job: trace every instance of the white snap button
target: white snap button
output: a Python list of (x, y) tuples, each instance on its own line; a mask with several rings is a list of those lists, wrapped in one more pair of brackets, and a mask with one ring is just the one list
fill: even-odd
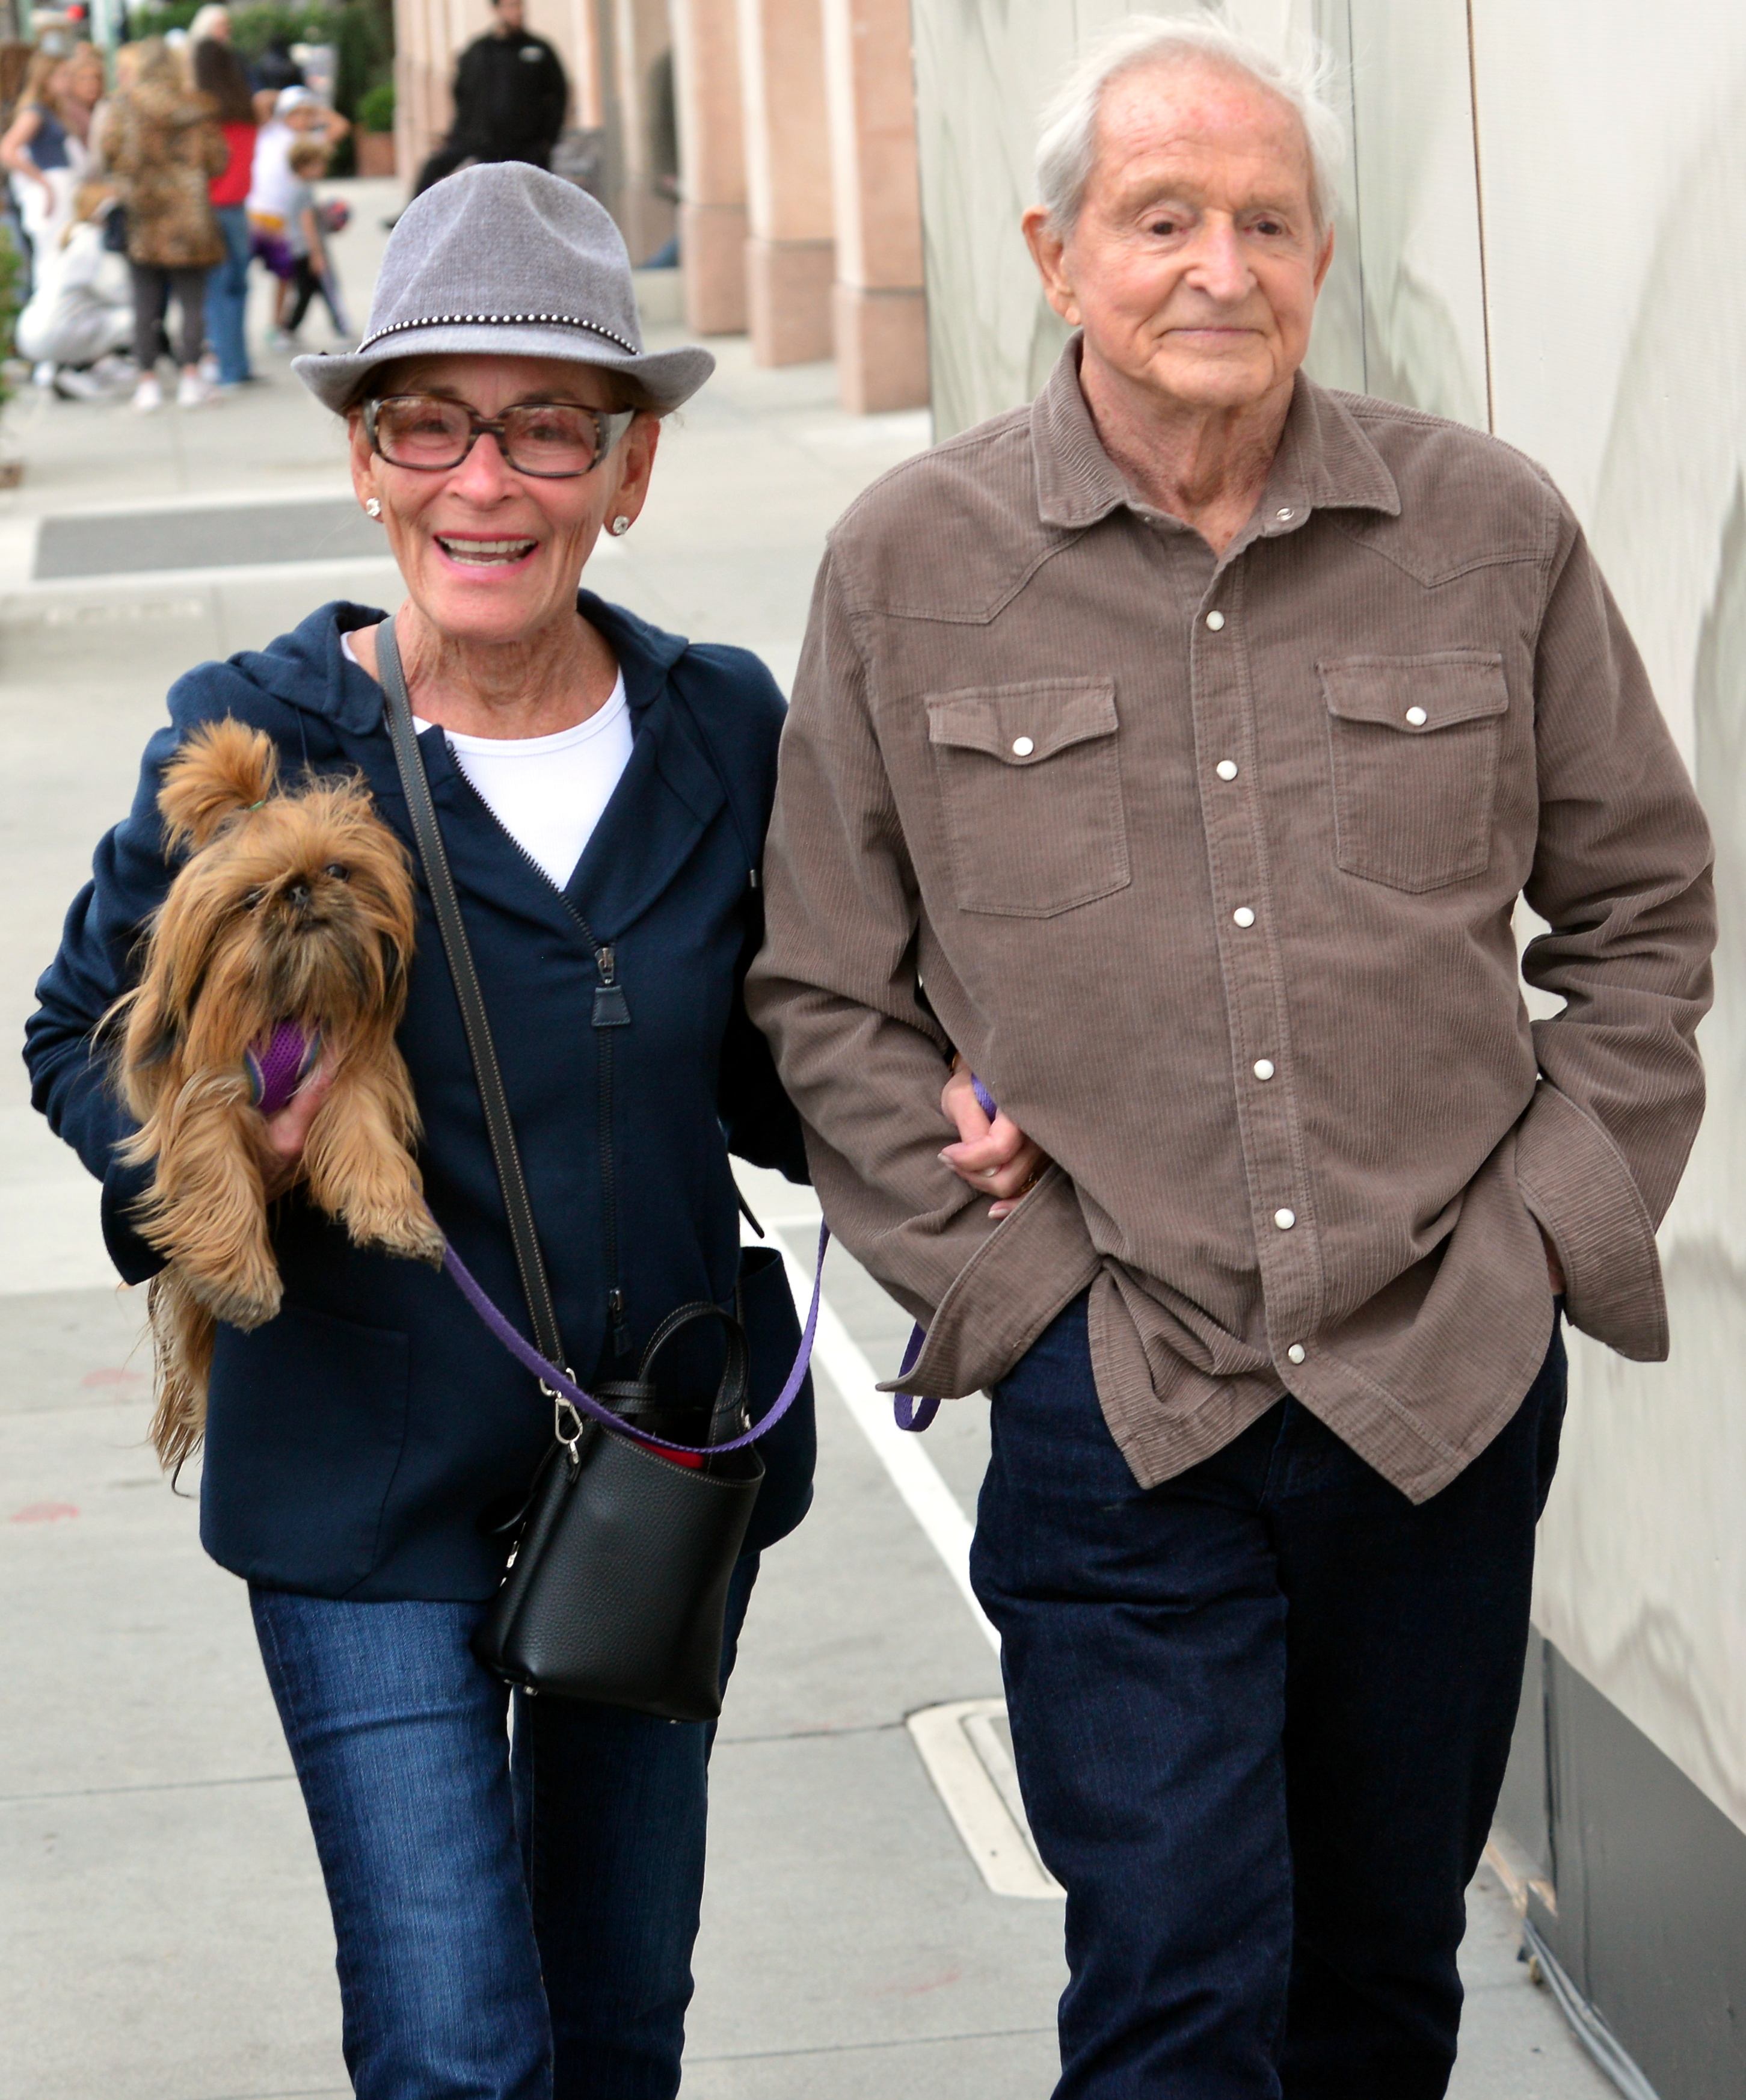
[(1220, 779), (1228, 782), (1233, 780), (1238, 777), (1239, 767), (1234, 761), (1227, 759), (1218, 762), (1215, 769), (1217, 775)]
[(1271, 1060), (1263, 1058), (1255, 1061), (1253, 1067), (1254, 1076), (1262, 1082), (1270, 1080), (1275, 1074), (1275, 1065)]
[(1286, 1354), (1289, 1361), (1294, 1365), (1301, 1365), (1306, 1359), (1307, 1351), (1302, 1343), (1293, 1343), (1287, 1348)]
[(1241, 928), (1247, 929), (1254, 924), (1255, 915), (1252, 908), (1245, 906), (1237, 907), (1233, 911), (1232, 918), (1235, 924)]
[(1034, 750), (1034, 742), (1030, 737), (1021, 735), (1014, 740), (1012, 748), (1014, 754), (1021, 757), (1030, 757)]
[(1289, 505), (1279, 509), (1276, 512), (1276, 517), (1281, 522), (1290, 521), (1294, 515), (1294, 510)]
[(1208, 629), (1216, 632), (1222, 629), (1225, 624), (1225, 616), (1221, 611), (1215, 610), (1209, 612), (1206, 617), (1206, 624)]
[(1296, 1219), (1294, 1211), (1288, 1207), (1281, 1207), (1273, 1213), (1273, 1221), (1276, 1228), (1281, 1230), (1288, 1230), (1295, 1225)]
[(1414, 727), (1424, 726), (1428, 718), (1426, 709), (1422, 706), (1415, 705), (1409, 708), (1405, 713), (1405, 721)]

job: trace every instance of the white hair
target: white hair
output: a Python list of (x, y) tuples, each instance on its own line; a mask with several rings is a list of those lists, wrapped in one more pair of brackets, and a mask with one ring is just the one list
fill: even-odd
[(1034, 162), (1039, 199), (1057, 233), (1070, 233), (1081, 209), (1096, 157), (1098, 120), (1104, 92), (1116, 79), (1149, 67), (1208, 64), (1245, 75), (1288, 104), (1298, 117), (1305, 136), (1310, 166), (1312, 208), (1318, 232), (1332, 223), (1338, 173), (1345, 156), (1345, 128), (1327, 95), (1333, 62), (1322, 47), (1308, 40), (1286, 58), (1276, 57), (1262, 45), (1216, 20), (1134, 15), (1116, 24), (1085, 49), (1068, 78), (1044, 108)]
[(223, 40), (227, 37), (231, 26), (229, 7), (221, 0), (208, 0), (208, 4), (200, 7), (188, 26), (188, 40), (192, 44), (209, 39)]

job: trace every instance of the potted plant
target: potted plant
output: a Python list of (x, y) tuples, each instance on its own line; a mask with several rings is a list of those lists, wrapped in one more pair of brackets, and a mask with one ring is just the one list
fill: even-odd
[(357, 105), (356, 153), (358, 175), (364, 177), (392, 177), (397, 173), (394, 129), (395, 97), (392, 80), (385, 79), (377, 81), (359, 97)]

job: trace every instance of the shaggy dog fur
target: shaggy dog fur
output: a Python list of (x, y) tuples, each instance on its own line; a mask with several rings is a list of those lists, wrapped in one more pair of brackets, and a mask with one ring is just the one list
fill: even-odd
[(271, 1163), (246, 1056), (286, 1021), (315, 1037), (334, 1083), (311, 1124), (298, 1176), (311, 1200), (344, 1224), (354, 1241), (435, 1263), (443, 1250), (412, 1153), (420, 1126), (408, 1075), (395, 1039), (414, 940), (415, 897), (405, 853), (356, 777), (311, 778), (295, 794), (277, 791), (277, 748), (267, 735), (230, 719), (196, 729), (165, 770), (158, 799), (170, 852), (189, 851), (148, 931), (141, 981), (105, 1017), (104, 1028), (119, 1030), (118, 1080), (139, 1128), (122, 1150), (128, 1162), (155, 1163), (154, 1183), (136, 1213), (143, 1234), (169, 1260), (149, 1290), (158, 1396), (152, 1438), (166, 1468), (179, 1465), (201, 1442), (216, 1322), (253, 1329), (277, 1314), (283, 1290), (270, 1236), (262, 1171)]

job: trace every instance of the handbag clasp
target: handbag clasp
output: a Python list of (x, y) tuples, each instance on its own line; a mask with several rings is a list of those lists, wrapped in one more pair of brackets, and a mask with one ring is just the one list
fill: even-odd
[[(553, 1433), (558, 1441), (564, 1445), (574, 1460), (587, 1427), (581, 1414), (572, 1401), (541, 1380), (541, 1390), (553, 1401)], [(566, 1364), (565, 1373), (572, 1383), (575, 1383), (574, 1370)], [(565, 1418), (567, 1414), (572, 1431), (567, 1436), (565, 1430)]]

